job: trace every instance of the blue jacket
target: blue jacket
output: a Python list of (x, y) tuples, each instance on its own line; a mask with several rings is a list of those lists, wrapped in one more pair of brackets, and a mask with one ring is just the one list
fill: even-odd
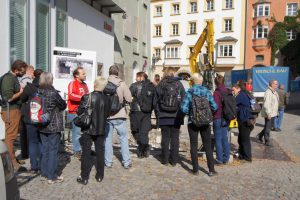
[(251, 108), (250, 99), (246, 91), (242, 91), (236, 96), (237, 112), (237, 117), (238, 121), (244, 122), (251, 118), (252, 117), (251, 112)]
[(183, 113), (188, 114), (189, 114), (190, 109), (192, 104), (192, 94), (199, 96), (206, 97), (208, 100), (210, 104), (212, 111), (216, 111), (218, 108), (217, 104), (216, 104), (212, 95), (210, 91), (205, 87), (201, 85), (197, 84), (197, 85), (195, 84), (194, 86), (187, 91), (183, 101), (181, 105), (181, 109)]

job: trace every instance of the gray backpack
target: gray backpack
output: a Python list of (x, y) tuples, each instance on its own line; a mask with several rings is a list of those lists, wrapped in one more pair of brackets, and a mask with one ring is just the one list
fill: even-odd
[(195, 126), (199, 127), (203, 126), (208, 125), (212, 122), (213, 118), (211, 108), (208, 99), (205, 97), (203, 97), (192, 94), (192, 104), (190, 112), (190, 119)]

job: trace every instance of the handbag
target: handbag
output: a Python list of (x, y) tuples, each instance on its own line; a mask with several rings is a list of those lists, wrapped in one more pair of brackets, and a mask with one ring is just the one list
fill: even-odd
[(91, 124), (92, 116), (92, 109), (91, 107), (92, 97), (90, 92), (89, 96), (88, 101), (85, 107), (84, 107), (85, 109), (83, 113), (76, 117), (75, 117), (73, 121), (76, 126), (86, 129), (89, 128), (90, 124)]

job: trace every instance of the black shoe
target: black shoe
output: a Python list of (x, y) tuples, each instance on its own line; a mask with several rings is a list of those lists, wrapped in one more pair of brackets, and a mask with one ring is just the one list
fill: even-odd
[(273, 131), (277, 132), (281, 132), (281, 129), (277, 128)]
[(169, 162), (161, 162), (162, 165), (168, 166), (169, 164)]
[(83, 179), (80, 175), (78, 178), (77, 176), (77, 182), (81, 184), (86, 185), (88, 184), (88, 180), (87, 179)]
[(256, 137), (256, 139), (260, 141), (262, 144), (263, 142), (263, 140), (261, 136), (259, 135), (261, 134), (257, 134)]
[(102, 178), (95, 176), (96, 181), (100, 183), (101, 181), (102, 183), (103, 178)]
[(170, 162), (170, 163), (172, 167), (176, 167), (176, 163)]
[(273, 127), (272, 126), (271, 131), (275, 131), (275, 128)]
[(265, 145), (265, 146), (272, 147), (271, 143), (270, 142), (266, 142)]
[(141, 146), (140, 144), (137, 148), (137, 157), (139, 158), (143, 158), (144, 155), (143, 154), (141, 147)]
[(198, 174), (199, 176), (199, 170), (190, 170), (189, 172), (193, 175), (197, 176)]
[(210, 171), (208, 174), (208, 176), (213, 177), (213, 176), (217, 176), (219, 174), (215, 171)]
[(150, 154), (151, 145), (150, 147), (150, 145), (146, 145), (146, 147), (144, 149), (143, 154), (145, 158), (148, 158)]

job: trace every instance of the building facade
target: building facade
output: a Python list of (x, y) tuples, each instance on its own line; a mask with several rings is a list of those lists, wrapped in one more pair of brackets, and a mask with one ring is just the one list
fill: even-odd
[(151, 77), (150, 58), (151, 60), (150, 43), (150, 0), (114, 0), (124, 11), (124, 13), (114, 14), (111, 16), (115, 23), (115, 48), (114, 61), (120, 68), (122, 72), (121, 76), (128, 85), (135, 81), (135, 74), (140, 71), (146, 71)]
[[(271, 18), (275, 18), (277, 22), (278, 21), (283, 21), (285, 16), (296, 16), (300, 5), (300, 0), (279, 0), (281, 1), (273, 0), (248, 0), (247, 12), (246, 43), (246, 60), (245, 64), (246, 68), (258, 67), (263, 66), (271, 66), (271, 49), (268, 43), (268, 34), (272, 29), (274, 25), (274, 20)], [(290, 29), (287, 33), (288, 40), (292, 40), (296, 39), (296, 32)]]
[[(151, 49), (153, 61), (152, 65), (155, 69), (155, 73), (162, 74), (163, 67), (174, 67), (181, 70), (189, 70), (189, 57), (193, 47), (197, 41), (203, 30), (206, 26), (206, 21), (212, 20), (214, 24), (214, 58), (217, 71), (226, 71), (234, 69), (242, 69), (244, 65), (245, 31), (245, 1), (233, 0), (172, 0), (151, 0)], [(205, 44), (200, 52), (206, 53), (207, 44)], [(202, 55), (199, 55), (199, 63), (203, 62)]]
[(63, 47), (91, 51), (95, 51), (97, 55), (98, 70), (98, 74), (108, 75), (108, 67), (114, 63), (114, 22), (110, 17), (112, 13), (124, 11), (111, 0), (98, 1), (86, 0), (0, 0), (0, 10), (1, 14), (0, 27), (7, 27), (0, 30), (0, 58), (1, 62), (0, 75), (8, 71), (12, 62), (17, 59), (23, 60), (37, 68), (47, 71), (51, 71), (51, 53), (54, 47)]

